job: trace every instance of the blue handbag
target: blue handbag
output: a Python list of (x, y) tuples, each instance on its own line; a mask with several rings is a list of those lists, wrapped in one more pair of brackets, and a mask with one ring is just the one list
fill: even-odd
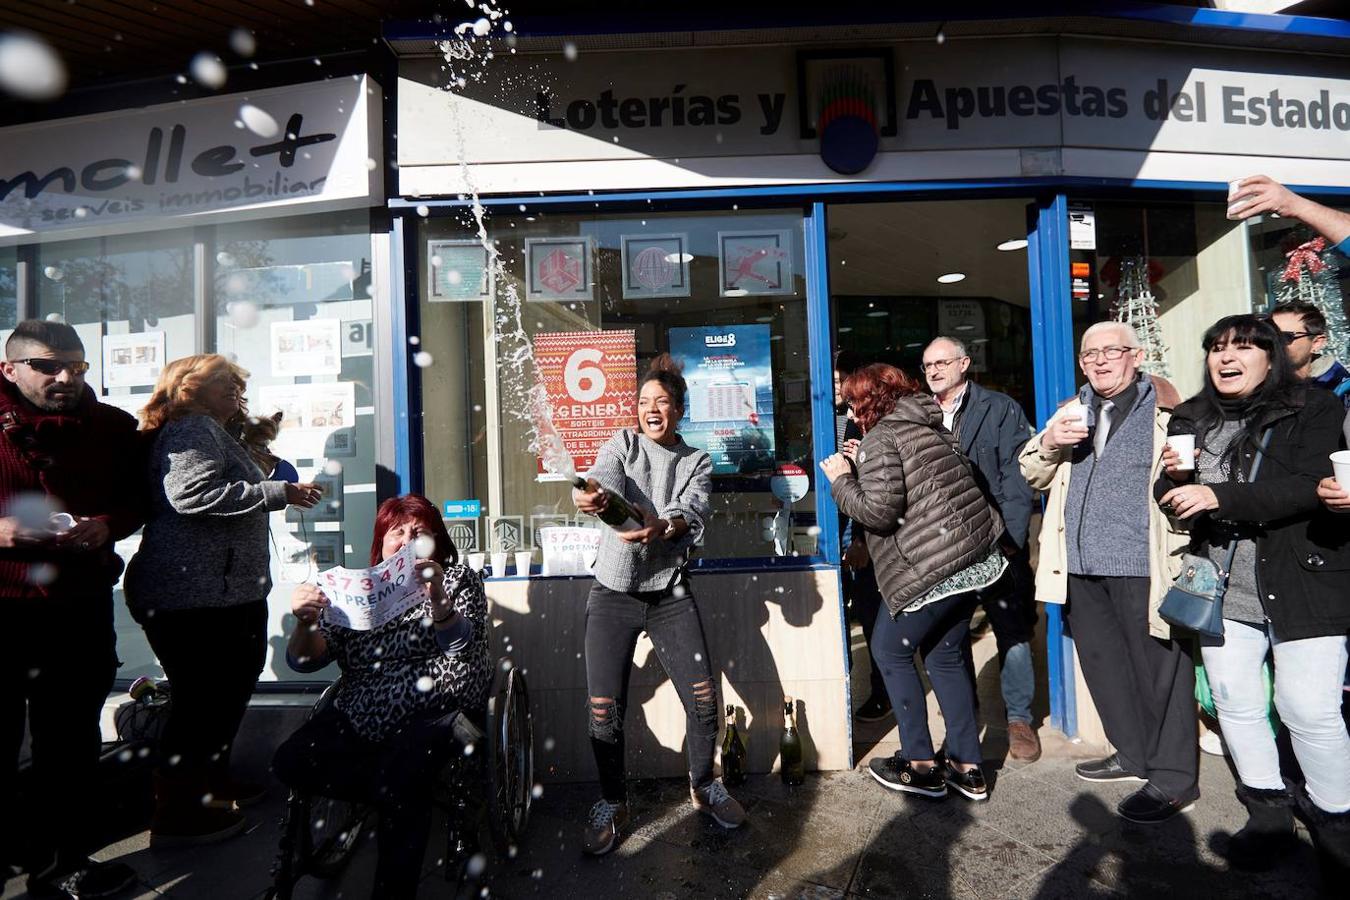
[[(1201, 636), (1218, 637), (1223, 636), (1223, 609), (1222, 602), (1239, 540), (1234, 537), (1222, 570), (1208, 557), (1188, 553), (1183, 556), (1182, 571), (1164, 597), (1159, 610), (1159, 616), (1171, 625), (1192, 631)], [(1263, 435), (1247, 480), (1249, 483), (1255, 480), (1272, 431), (1269, 427)]]

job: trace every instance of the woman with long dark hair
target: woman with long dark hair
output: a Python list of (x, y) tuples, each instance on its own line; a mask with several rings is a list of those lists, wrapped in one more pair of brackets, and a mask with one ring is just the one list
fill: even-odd
[[(942, 422), (942, 411), (916, 381), (892, 366), (874, 363), (846, 378), (841, 390), (865, 436), (856, 451), (856, 475), (849, 460), (839, 452), (820, 462), (840, 511), (865, 527), (867, 546), (886, 605), (877, 612), (871, 644), (872, 658), (880, 667), (900, 731), (902, 750), (892, 757), (873, 759), (869, 771), (885, 788), (935, 799), (945, 798), (949, 786), (972, 801), (988, 798), (975, 712), (974, 684), (963, 658), (978, 591), (997, 582), (1007, 564), (997, 545), (1004, 526)], [(928, 726), (924, 690), (914, 660), (920, 651), (947, 726), (945, 755), (935, 752)]]
[(628, 819), (624, 759), (623, 723), (635, 644), (645, 630), (686, 711), (688, 764), (693, 807), (727, 829), (743, 823), (745, 811), (714, 776), (713, 760), (719, 720), (717, 691), (701, 619), (686, 570), (690, 550), (701, 536), (709, 509), (712, 463), (707, 452), (687, 445), (675, 429), (685, 410), (686, 382), (667, 353), (654, 360), (639, 384), (638, 428), (619, 431), (601, 448), (588, 475), (590, 489), (572, 491), (578, 510), (594, 515), (604, 509), (610, 491), (644, 512), (642, 527), (625, 532), (603, 528), (595, 569), (595, 581), (587, 600), (585, 648), (589, 701), (588, 727), (603, 794), (590, 811), (582, 847), (586, 853), (599, 856), (613, 850)]
[[(1293, 797), (1281, 774), (1262, 669), (1267, 656), (1274, 654), (1274, 700), (1306, 779), (1306, 791), (1297, 791), (1324, 859), (1344, 879), (1350, 852), (1350, 739), (1340, 713), (1342, 680), (1346, 670), (1350, 604), (1346, 598), (1350, 560), (1350, 528), (1318, 502), (1317, 485), (1331, 470), (1329, 454), (1338, 449), (1344, 409), (1334, 394), (1299, 383), (1292, 371), (1279, 334), (1269, 322), (1250, 314), (1223, 317), (1204, 333), (1205, 379), (1200, 393), (1175, 409), (1168, 433), (1195, 435), (1194, 471), (1178, 468), (1182, 460), (1170, 446), (1163, 454), (1164, 472), (1157, 489), (1162, 507), (1190, 524), (1193, 553), (1205, 554), (1221, 568), (1233, 554), (1223, 600), (1223, 637), (1201, 639), (1201, 651), (1227, 747), (1239, 775), (1238, 798), (1247, 808), (1250, 820), (1229, 842), (1228, 858), (1243, 868), (1264, 868), (1295, 848)], [(1262, 457), (1254, 479), (1250, 475), (1258, 454)]]
[(362, 632), (326, 621), (327, 597), (313, 584), (298, 585), (292, 596), (292, 611), (298, 620), (287, 647), (287, 663), (298, 672), (314, 672), (333, 662), (343, 673), (335, 703), (309, 720), (278, 748), (272, 767), (284, 784), (311, 793), (375, 805), (379, 813), (374, 898), (409, 898), (415, 896), (430, 827), (434, 781), (454, 750), (453, 722), (461, 712), (478, 715), (485, 709), (490, 680), (485, 597), (481, 577), (460, 561), (438, 510), (423, 496), (410, 494), (385, 500), (377, 511), (370, 556), (372, 566), (399, 553), (411, 541), (418, 557), (415, 573), (423, 585), (423, 596), (405, 612), (381, 626)]

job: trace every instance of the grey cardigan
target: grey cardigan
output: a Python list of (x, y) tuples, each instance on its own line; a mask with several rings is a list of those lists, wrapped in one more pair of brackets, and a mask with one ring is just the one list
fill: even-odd
[(124, 587), (129, 606), (136, 612), (238, 605), (265, 599), (270, 591), (269, 512), (286, 507), (285, 482), (266, 480), (243, 446), (209, 416), (192, 415), (165, 424), (155, 439), (150, 465), (151, 483), (157, 487), (139, 550), (129, 564)]
[(626, 500), (667, 520), (676, 515), (685, 518), (690, 530), (677, 541), (656, 538), (649, 544), (630, 544), (620, 539), (612, 528), (602, 527), (594, 577), (601, 585), (617, 592), (640, 592), (670, 589), (688, 557), (689, 550), (701, 539), (710, 508), (712, 462), (708, 454), (681, 441), (667, 448), (630, 429), (623, 429), (602, 446), (588, 475), (602, 486), (623, 496)]

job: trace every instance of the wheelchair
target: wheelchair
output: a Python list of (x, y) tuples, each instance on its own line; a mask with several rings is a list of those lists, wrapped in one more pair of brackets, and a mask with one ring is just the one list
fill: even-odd
[[(527, 828), (533, 795), (533, 732), (525, 677), (509, 658), (501, 657), (496, 665), (486, 709), (478, 715), (460, 713), (454, 724), (455, 741), (459, 749), (442, 772), (435, 791), (435, 805), (446, 812), (448, 821), (443, 867), (445, 879), (458, 887), (481, 881), (485, 868), (481, 834), (487, 830), (498, 853), (514, 853)], [(269, 900), (290, 900), (296, 881), (308, 874), (325, 880), (339, 874), (354, 854), (374, 810), (367, 806), (293, 791), (289, 797), (277, 854), (272, 870), (273, 884), (263, 896)], [(311, 717), (334, 703), (340, 679), (327, 687), (310, 713)]]

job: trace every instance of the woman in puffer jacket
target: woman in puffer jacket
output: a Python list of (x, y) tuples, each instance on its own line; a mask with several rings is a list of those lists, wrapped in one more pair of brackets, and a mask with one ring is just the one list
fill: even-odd
[[(916, 381), (894, 367), (874, 363), (846, 378), (841, 390), (864, 434), (853, 464), (840, 453), (820, 462), (840, 511), (862, 525), (885, 605), (878, 613), (871, 644), (872, 658), (881, 670), (899, 726), (902, 748), (894, 757), (871, 760), (871, 775), (886, 788), (936, 799), (945, 798), (949, 786), (970, 800), (987, 799), (975, 709), (975, 688), (962, 656), (979, 590), (994, 585), (1007, 567), (997, 542), (1004, 528), (998, 513), (986, 499), (950, 433), (943, 427), (941, 410)], [(915, 653), (920, 651), (947, 727), (944, 753), (934, 752), (923, 689), (915, 662)]]

